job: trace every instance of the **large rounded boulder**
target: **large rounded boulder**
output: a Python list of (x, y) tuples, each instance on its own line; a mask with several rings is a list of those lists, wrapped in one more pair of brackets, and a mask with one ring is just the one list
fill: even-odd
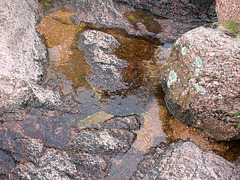
[(176, 42), (173, 47), (170, 56), (161, 68), (161, 83), (166, 94), (165, 98), (168, 108), (175, 118), (185, 123), (185, 124), (199, 128), (205, 131), (207, 135), (218, 140), (240, 139), (240, 128), (238, 128), (240, 119), (239, 115), (240, 107), (240, 40), (232, 37), (219, 30), (208, 27), (200, 27), (186, 33), (180, 38)]

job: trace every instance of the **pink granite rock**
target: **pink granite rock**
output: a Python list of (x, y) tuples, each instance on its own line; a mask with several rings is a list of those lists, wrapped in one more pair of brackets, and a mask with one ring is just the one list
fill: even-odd
[(238, 0), (216, 0), (216, 10), (218, 18), (218, 21), (222, 24), (226, 26), (230, 26), (231, 28), (231, 23), (235, 22), (234, 21), (238, 24), (236, 24), (236, 28), (239, 32), (240, 30), (240, 1)]
[(235, 115), (240, 109), (240, 40), (224, 34), (222, 31), (215, 29), (203, 27), (199, 27), (186, 33), (180, 38), (176, 42), (173, 47), (169, 58), (162, 66), (161, 83), (166, 94), (165, 99), (170, 111), (175, 117), (177, 119), (187, 124), (201, 129), (205, 131), (207, 135), (218, 140), (240, 139), (240, 128), (237, 128), (237, 125), (240, 120), (240, 116)]

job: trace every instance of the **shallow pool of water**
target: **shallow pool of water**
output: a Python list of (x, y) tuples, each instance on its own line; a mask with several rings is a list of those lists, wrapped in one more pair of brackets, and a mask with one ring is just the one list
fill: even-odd
[[(128, 35), (125, 31), (118, 28), (104, 29), (97, 29), (92, 27), (78, 26), (70, 23), (62, 25), (62, 19), (60, 22), (57, 13), (44, 18), (47, 21), (42, 21), (38, 28), (43, 37), (48, 48), (49, 58), (49, 62), (46, 68), (46, 78), (44, 85), (59, 91), (64, 99), (72, 99), (79, 109), (80, 113), (66, 113), (62, 115), (60, 122), (64, 122), (68, 128), (73, 127), (79, 129), (92, 126), (98, 124), (111, 117), (135, 114), (139, 114), (142, 123), (142, 127), (137, 133), (137, 138), (132, 147), (124, 156), (118, 156), (111, 159), (112, 167), (108, 177), (105, 179), (113, 179), (119, 177), (126, 179), (130, 178), (132, 174), (136, 169), (137, 165), (143, 158), (150, 148), (162, 143), (167, 143), (175, 141), (179, 139), (190, 139), (206, 150), (212, 150), (232, 161), (236, 158), (236, 154), (229, 152), (234, 148), (234, 153), (239, 146), (234, 145), (223, 142), (219, 142), (206, 138), (203, 132), (193, 128), (188, 127), (174, 119), (168, 111), (164, 101), (164, 94), (160, 86), (158, 66), (159, 63), (158, 58), (154, 58), (154, 53), (159, 45), (163, 45), (160, 41), (152, 38)], [(86, 78), (93, 73), (92, 66), (85, 61), (85, 52), (78, 49), (77, 44), (79, 34), (89, 28), (105, 32), (115, 37), (121, 44), (112, 54), (128, 64), (122, 70), (121, 77), (126, 88), (113, 91), (99, 88), (97, 89), (92, 86)], [(129, 12), (124, 14), (133, 24), (139, 22), (143, 23), (149, 31), (157, 33), (161, 32), (161, 26), (154, 20), (154, 16), (145, 11), (138, 10), (135, 12)], [(63, 39), (56, 42), (57, 36), (51, 36), (56, 29), (45, 29), (50, 23), (64, 29), (62, 32), (67, 32), (61, 35), (67, 37), (67, 40)], [(72, 27), (71, 32), (75, 32), (69, 34), (69, 27)], [(61, 19), (62, 17), (65, 11), (61, 11)], [(65, 12), (68, 17), (70, 12)], [(50, 146), (55, 144), (46, 143)]]

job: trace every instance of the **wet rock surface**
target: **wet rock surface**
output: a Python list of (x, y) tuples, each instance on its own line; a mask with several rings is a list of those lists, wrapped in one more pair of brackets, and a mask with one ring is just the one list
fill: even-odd
[(112, 36), (108, 34), (98, 31), (92, 30), (88, 30), (79, 35), (78, 47), (86, 52), (85, 60), (92, 66), (92, 70), (93, 74), (89, 75), (87, 78), (88, 81), (95, 90), (101, 89), (104, 90), (116, 91), (118, 89), (123, 89), (127, 88), (123, 81), (121, 74), (121, 69), (126, 67), (127, 63), (124, 61), (111, 54), (116, 47), (120, 45), (118, 41)]
[(234, 115), (239, 111), (239, 87), (239, 52), (239, 40), (225, 34), (221, 31), (212, 28), (200, 27), (185, 34), (179, 39), (175, 43), (169, 59), (164, 63), (162, 71), (162, 84), (166, 95), (165, 99), (169, 109), (174, 116), (179, 120), (189, 125), (203, 129), (209, 136), (218, 140), (239, 139), (240, 133), (237, 124), (240, 118)]
[[(95, 154), (106, 155), (111, 156), (115, 156), (119, 154), (123, 154), (132, 146), (130, 146), (135, 139), (137, 135), (132, 132), (128, 131), (131, 130), (131, 125), (135, 125), (135, 127), (132, 127), (134, 131), (140, 127), (139, 121), (137, 118), (137, 116), (133, 117), (129, 116), (130, 117), (121, 118), (117, 119), (115, 118), (110, 120), (110, 123), (109, 121), (105, 122), (104, 129), (91, 129), (81, 130), (75, 137), (70, 140), (66, 146), (66, 149), (70, 151), (81, 152), (87, 152)], [(114, 119), (116, 119), (117, 120), (115, 122)], [(118, 128), (119, 124), (120, 126), (118, 130)]]
[(35, 28), (35, 25), (39, 19), (37, 12), (38, 7), (36, 2), (32, 1), (27, 1), (25, 0), (20, 2), (16, 1), (7, 1), (3, 0), (0, 5), (1, 19), (0, 18), (1, 27), (0, 32), (1, 36), (0, 51), (1, 51), (0, 58), (1, 67), (0, 78), (1, 83), (0, 90), (0, 107), (2, 111), (8, 111), (25, 106), (31, 103), (38, 106), (45, 104), (46, 106), (55, 104), (60, 101), (58, 95), (53, 92), (38, 85), (41, 80), (41, 76), (43, 75), (43, 63), (46, 62), (46, 50), (40, 37)]
[[(66, 150), (62, 150), (47, 147), (43, 141), (31, 138), (19, 138), (18, 142), (21, 146), (22, 154), (20, 163), (14, 168), (15, 164), (11, 157), (2, 151), (0, 151), (2, 157), (1, 170), (1, 175), (7, 175), (9, 170), (13, 168), (9, 174), (9, 179), (23, 179), (27, 178), (36, 179), (80, 179), (84, 178), (101, 179), (106, 176), (111, 166), (111, 164), (108, 159), (109, 157), (119, 155), (125, 153), (130, 147), (135, 138), (135, 133), (131, 130), (136, 130), (140, 128), (140, 123), (137, 116), (133, 115), (134, 116), (116, 117), (105, 121), (102, 126), (99, 126), (93, 129), (84, 129), (74, 133), (72, 138), (66, 146)], [(4, 163), (6, 160), (7, 164)]]
[(203, 151), (199, 148), (193, 143), (189, 141), (184, 142), (180, 141), (176, 143), (172, 143), (168, 148), (162, 146), (152, 149), (142, 162), (139, 164), (138, 169), (131, 179), (194, 179), (239, 179), (239, 173), (240, 169), (235, 165), (227, 161), (221, 157), (209, 151), (207, 152)]
[(14, 169), (13, 168), (9, 174), (9, 179), (28, 179), (26, 178), (35, 179), (70, 179), (69, 177), (73, 176), (77, 171), (75, 164), (71, 161), (69, 156), (64, 152), (51, 148), (45, 148), (43, 144), (34, 139), (28, 139), (30, 140), (25, 140), (25, 142), (26, 158), (28, 161), (23, 164), (17, 165)]

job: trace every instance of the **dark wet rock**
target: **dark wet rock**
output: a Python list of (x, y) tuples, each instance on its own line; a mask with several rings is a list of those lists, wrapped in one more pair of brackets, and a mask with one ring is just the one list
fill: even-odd
[(77, 133), (69, 142), (66, 146), (67, 151), (82, 152), (87, 152), (93, 154), (98, 154), (110, 156), (114, 156), (123, 154), (130, 148), (132, 143), (136, 138), (136, 134), (130, 131), (133, 130), (139, 129), (140, 125), (140, 121), (139, 121), (137, 116), (133, 115), (134, 116), (121, 117), (117, 117), (115, 122), (111, 119), (107, 120), (101, 128), (103, 129), (84, 129)]
[[(0, 174), (6, 176), (9, 170), (13, 168), (8, 175), (10, 180), (23, 179), (87, 179), (103, 179), (109, 172), (111, 164), (108, 158), (114, 156), (123, 154), (130, 148), (132, 143), (135, 138), (136, 134), (130, 131), (139, 129), (140, 123), (136, 115), (124, 117), (115, 117), (116, 122), (114, 124), (113, 119), (106, 120), (104, 124), (97, 129), (83, 129), (76, 133), (75, 135), (66, 146), (66, 150), (60, 150), (56, 148), (52, 148), (45, 146), (45, 142), (43, 140), (30, 138), (18, 138), (18, 142), (21, 144), (22, 150), (20, 163), (14, 168), (15, 164), (10, 164), (7, 166), (2, 165), (3, 168)], [(0, 156), (11, 161), (11, 157), (6, 154), (0, 150)]]
[(125, 29), (129, 29), (131, 26), (129, 22), (117, 8), (114, 4), (112, 0), (86, 0), (82, 1), (76, 0), (71, 0), (69, 3), (75, 11), (76, 12), (74, 16), (72, 16), (73, 21), (77, 24), (79, 24), (82, 22), (93, 24), (96, 27), (109, 27), (107, 28), (114, 27), (119, 27)]
[(1, 36), (0, 45), (0, 61), (1, 65), (0, 78), (1, 85), (0, 86), (0, 108), (7, 111), (24, 106), (31, 103), (32, 101), (37, 102), (38, 105), (47, 104), (54, 104), (59, 101), (58, 95), (49, 90), (44, 89), (37, 84), (41, 81), (41, 77), (43, 74), (43, 64), (46, 60), (46, 50), (39, 35), (35, 29), (35, 25), (39, 19), (37, 12), (37, 2), (28, 0), (20, 1), (11, 1), (3, 0), (0, 4), (0, 21), (1, 27), (0, 32)]
[[(161, 42), (168, 43), (172, 43), (183, 34), (190, 30), (200, 26), (205, 22), (199, 19), (196, 20), (196, 16), (189, 16), (190, 20), (186, 20), (186, 16), (184, 15), (177, 17), (183, 20), (179, 21), (172, 13), (167, 13), (166, 16), (162, 16), (161, 13), (166, 13), (165, 10), (161, 10), (154, 8), (159, 2), (159, 4), (162, 2), (144, 1), (138, 1), (134, 2), (134, 0), (132, 2), (126, 3), (122, 1), (117, 1), (116, 5), (122, 4), (121, 9), (125, 16), (130, 18), (129, 21), (133, 24), (135, 29), (130, 29), (127, 33), (142, 36), (149, 36), (153, 38), (160, 38)], [(168, 4), (174, 4), (170, 6), (165, 8), (171, 8), (174, 6), (178, 6), (182, 2), (172, 2), (172, 1)], [(132, 9), (126, 10), (126, 7), (129, 7), (128, 3), (133, 5), (131, 6), (136, 6), (142, 9)], [(182, 11), (189, 11), (186, 7), (190, 8), (186, 4)], [(177, 7), (175, 13), (180, 13)], [(160, 12), (156, 14), (153, 9)], [(153, 14), (147, 10), (152, 10)], [(165, 5), (160, 6), (164, 9)], [(184, 3), (188, 3), (184, 1)]]
[(111, 165), (111, 163), (107, 160), (99, 155), (90, 154), (84, 153), (73, 153), (69, 156), (71, 156), (71, 158), (76, 165), (77, 171), (78, 171), (75, 177), (75, 179), (103, 179), (108, 173), (110, 169)]
[(10, 156), (5, 152), (1, 150), (0, 151), (0, 177), (4, 175), (6, 176), (10, 170), (14, 167), (15, 167), (15, 164), (11, 156)]
[[(3, 125), (5, 128), (1, 129), (0, 138), (2, 137), (4, 144), (9, 144), (11, 145), (9, 149), (13, 149), (12, 146), (16, 147), (20, 144), (15, 140), (24, 137), (30, 137), (46, 141), (46, 145), (51, 147), (55, 147), (61, 149), (63, 149), (69, 140), (71, 136), (71, 126), (73, 125), (71, 119), (83, 119), (79, 114), (75, 114), (67, 113), (56, 110), (50, 110), (38, 108), (39, 109), (27, 107), (29, 108), (21, 109), (20, 113), (4, 113), (2, 117), (6, 120)], [(1, 147), (1, 139), (0, 141), (0, 149)], [(14, 151), (17, 153), (16, 149)]]
[(144, 160), (138, 165), (138, 169), (132, 177), (131, 179), (194, 179), (236, 179), (236, 180), (240, 178), (239, 173), (239, 167), (227, 161), (223, 158), (217, 155), (212, 152), (207, 152), (203, 151), (199, 148), (193, 143), (188, 141), (184, 142), (181, 141), (176, 143), (172, 143), (168, 148), (159, 147), (152, 149), (149, 154), (146, 155)]
[(239, 139), (240, 137), (240, 132), (237, 126), (240, 117), (236, 115), (240, 108), (240, 100), (239, 96), (240, 88), (240, 79), (239, 75), (240, 63), (240, 53), (239, 49), (240, 45), (240, 41), (237, 39), (225, 34), (220, 30), (204, 27), (200, 27), (188, 32), (178, 39), (174, 45), (169, 59), (164, 63), (161, 71), (163, 88), (166, 94), (165, 99), (171, 113), (179, 120), (187, 124), (201, 129), (205, 131), (207, 135), (218, 140)]
[(167, 0), (161, 1), (155, 0), (151, 1), (143, 0), (114, 0), (117, 2), (125, 4), (130, 4), (136, 8), (140, 8), (149, 10), (156, 14), (160, 15), (160, 16), (174, 20), (183, 21), (195, 22), (210, 21), (215, 21), (216, 19), (215, 6), (214, 0)]
[(69, 140), (71, 136), (71, 132), (70, 123), (69, 119), (66, 118), (67, 114), (56, 111), (52, 111), (41, 109), (33, 109), (25, 115), (24, 119), (25, 120), (21, 122), (21, 128), (24, 135), (24, 136), (31, 137), (39, 139), (46, 140), (46, 145), (49, 146), (59, 148), (61, 149), (65, 147), (66, 144)]
[(112, 131), (93, 129), (87, 129), (85, 130), (81, 130), (74, 138), (70, 140), (66, 147), (69, 151), (84, 152), (85, 152), (104, 155), (115, 156), (119, 154), (124, 154), (131, 147), (131, 143), (135, 140), (136, 135), (133, 133), (128, 131), (118, 130)]
[(118, 117), (114, 117), (104, 122), (103, 128), (110, 129), (108, 130), (114, 129), (131, 130), (137, 130), (139, 129), (141, 124), (138, 118), (140, 118), (136, 115), (130, 115), (132, 116)]
[(24, 179), (53, 179), (80, 179), (84, 178), (99, 179), (103, 179), (107, 174), (111, 166), (110, 162), (103, 157), (99, 155), (90, 154), (86, 153), (80, 153), (61, 151), (57, 149), (49, 148), (44, 145), (43, 141), (30, 138), (32, 139), (21, 139), (22, 144), (23, 148), (23, 157), (21, 163), (11, 170), (9, 174), (9, 180)]
[(71, 161), (70, 157), (66, 154), (66, 152), (51, 148), (47, 148), (37, 140), (33, 139), (26, 139), (28, 140), (24, 140), (25, 147), (24, 151), (26, 151), (27, 159), (30, 160), (26, 162), (18, 165), (13, 169), (11, 171), (9, 174), (9, 180), (26, 179), (69, 179), (75, 175), (73, 174), (77, 172), (75, 164)]
[(21, 159), (22, 150), (22, 146), (18, 139), (22, 137), (20, 134), (16, 133), (11, 130), (7, 128), (1, 127), (0, 130), (0, 150), (4, 151), (6, 153), (14, 159), (12, 160), (19, 162)]
[(95, 90), (99, 90), (98, 89), (114, 91), (118, 89), (122, 89), (126, 88), (126, 87), (121, 76), (121, 69), (127, 65), (125, 61), (119, 59), (114, 55), (110, 54), (116, 47), (120, 45), (118, 41), (112, 36), (108, 34), (98, 31), (92, 30), (88, 30), (80, 34), (78, 43), (80, 43), (78, 47), (86, 52), (85, 60), (92, 66), (92, 71), (93, 73), (88, 76), (87, 80)]

